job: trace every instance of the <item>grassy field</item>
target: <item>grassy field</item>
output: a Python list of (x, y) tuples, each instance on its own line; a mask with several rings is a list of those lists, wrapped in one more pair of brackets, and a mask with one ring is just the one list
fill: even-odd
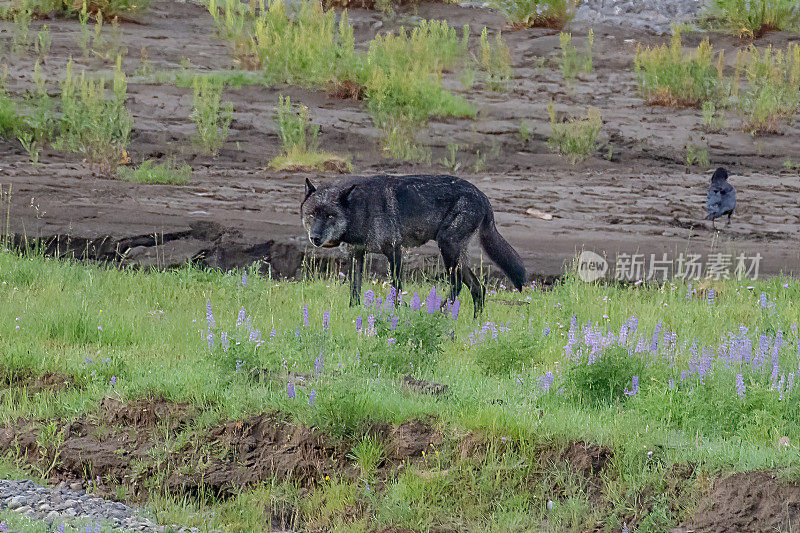
[[(416, 531), (620, 530), (625, 523), (638, 531), (664, 531), (689, 515), (712, 479), (728, 472), (769, 469), (791, 479), (797, 477), (800, 420), (794, 382), (798, 368), (800, 283), (779, 277), (764, 281), (643, 284), (623, 288), (585, 283), (569, 278), (547, 290), (529, 285), (522, 294), (491, 290), (486, 315), (473, 321), (469, 298), (439, 312), (440, 281), (431, 296), (431, 282), (411, 285), (399, 310), (386, 303), (390, 288), (373, 280), (360, 307), (348, 308), (346, 287), (336, 278), (281, 283), (250, 272), (223, 273), (189, 268), (164, 272), (118, 270), (3, 252), (0, 256), (0, 418), (18, 442), (4, 441), (3, 476), (92, 480), (95, 494), (146, 503), (161, 521), (240, 531), (261, 530), (271, 523), (314, 531), (374, 531), (386, 525)], [(76, 422), (87, 426), (98, 446), (141, 447), (144, 434), (147, 451), (106, 469), (91, 461), (76, 467), (67, 455)], [(283, 442), (307, 454), (284, 469), (279, 459), (266, 466), (218, 443), (233, 435), (259, 446)], [(150, 405), (156, 420), (135, 414)], [(136, 426), (139, 440), (119, 437)], [(245, 475), (236, 463), (254, 466)], [(269, 438), (266, 427), (283, 428)]]

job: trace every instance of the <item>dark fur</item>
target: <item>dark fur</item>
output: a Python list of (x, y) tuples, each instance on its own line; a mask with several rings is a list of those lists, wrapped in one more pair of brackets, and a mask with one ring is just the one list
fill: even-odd
[(337, 183), (316, 188), (307, 179), (305, 199), (301, 205), (302, 221), (314, 246), (336, 246), (342, 243), (349, 245), (351, 264), (351, 305), (358, 304), (360, 297), (365, 253), (382, 253), (388, 258), (393, 284), (401, 291), (402, 248), (417, 247), (434, 239), (439, 246), (451, 285), (449, 300), (458, 297), (463, 282), (469, 287), (477, 315), (484, 303), (486, 289), (465, 262), (467, 246), (475, 233), (479, 233), (481, 246), (520, 291), (525, 279), (525, 270), (520, 256), (497, 231), (491, 206), (487, 197), (472, 184), (459, 178), (443, 175), (381, 176), (365, 178), (347, 178)]
[(728, 176), (726, 169), (722, 168), (718, 168), (714, 173), (711, 180), (711, 184), (707, 196), (707, 220), (712, 220), (712, 227), (715, 227), (715, 219), (728, 215), (728, 220), (727, 224), (730, 224), (730, 220), (736, 206), (736, 190), (727, 182)]

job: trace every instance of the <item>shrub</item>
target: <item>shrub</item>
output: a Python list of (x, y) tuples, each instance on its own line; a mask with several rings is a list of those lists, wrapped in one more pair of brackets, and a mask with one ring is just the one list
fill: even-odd
[(506, 91), (512, 75), (512, 71), (510, 53), (508, 46), (504, 43), (500, 32), (496, 33), (494, 46), (489, 42), (486, 27), (482, 31), (480, 41), (481, 65), (486, 75), (486, 82), (488, 87), (494, 91)]
[(15, 137), (17, 132), (22, 127), (22, 120), (18, 113), (18, 104), (6, 95), (4, 88), (0, 87), (0, 136), (7, 139)]
[(590, 106), (585, 119), (571, 119), (565, 122), (559, 122), (554, 107), (550, 103), (549, 112), (551, 125), (553, 132), (547, 143), (548, 147), (555, 152), (567, 156), (571, 163), (584, 160), (598, 149), (598, 135), (603, 122), (599, 110)]
[(191, 117), (195, 124), (197, 131), (196, 139), (207, 154), (216, 155), (228, 137), (230, 124), (233, 118), (233, 105), (229, 102), (222, 102), (221, 98), (224, 85), (206, 77), (199, 76), (194, 78), (193, 87), (194, 98)]
[(276, 169), (299, 168), (305, 169), (309, 168), (321, 170), (333, 170), (341, 172), (347, 172), (352, 170), (352, 165), (345, 159), (333, 154), (319, 151), (318, 126), (311, 125), (307, 106), (297, 106), (296, 111), (292, 105), (290, 99), (280, 95), (275, 118), (283, 148), (282, 154), (271, 161), (270, 166)]
[(699, 106), (703, 101), (716, 99), (720, 96), (722, 89), (723, 52), (719, 52), (715, 66), (713, 48), (706, 38), (693, 53), (685, 54), (682, 49), (680, 33), (676, 32), (673, 36), (669, 46), (665, 45), (651, 49), (638, 46), (634, 66), (640, 93), (652, 105), (681, 106)]
[(575, 4), (574, 0), (497, 0), (496, 4), (498, 9), (503, 13), (512, 27), (544, 27), (560, 29), (573, 17)]
[(117, 174), (121, 180), (137, 183), (156, 184), (184, 185), (188, 183), (191, 177), (192, 170), (190, 166), (185, 164), (179, 164), (172, 158), (168, 158), (165, 162), (159, 163), (152, 160), (143, 161), (137, 168), (131, 168), (122, 166), (117, 169)]
[(752, 38), (757, 38), (772, 30), (791, 30), (797, 28), (800, 9), (796, 0), (716, 0), (715, 6), (718, 18), (720, 18), (725, 26), (735, 33)]
[[(800, 104), (800, 45), (795, 44), (788, 47), (785, 53), (781, 51), (773, 52), (771, 45), (761, 52), (752, 44), (747, 51), (741, 52), (736, 65), (742, 65), (747, 79), (747, 87), (743, 92), (739, 92), (735, 103), (742, 120), (742, 128), (750, 133), (778, 132), (793, 118)], [(741, 67), (736, 71), (734, 83), (738, 88)]]
[(476, 353), (476, 364), (488, 375), (507, 375), (513, 372), (522, 370), (525, 366), (541, 362), (541, 351), (538, 339), (527, 333), (519, 334), (506, 333), (500, 335), (495, 339), (488, 339), (479, 344)]
[(118, 58), (114, 72), (111, 99), (106, 99), (106, 85), (103, 79), (92, 80), (82, 72), (79, 80), (73, 77), (73, 62), (69, 61), (65, 78), (61, 83), (61, 95), (62, 117), (60, 127), (60, 134), (54, 145), (58, 148), (80, 153), (93, 165), (98, 165), (101, 172), (108, 173), (127, 160), (127, 149), (132, 123), (131, 117), (125, 106), (127, 95), (127, 81), (121, 69), (121, 58)]
[(629, 352), (627, 347), (617, 345), (608, 348), (597, 354), (591, 359), (587, 356), (581, 357), (576, 361), (572, 360), (566, 371), (566, 382), (572, 389), (573, 394), (581, 401), (591, 405), (596, 405), (620, 401), (626, 397), (626, 393), (634, 393), (634, 376), (639, 387), (647, 383), (648, 371), (647, 364), (638, 356)]
[(89, 13), (100, 16), (108, 20), (146, 11), (150, 4), (150, 0), (17, 0), (6, 15), (11, 17), (20, 12), (25, 12), (42, 17), (52, 14), (63, 17), (73, 17), (78, 15), (82, 9)]
[(561, 69), (566, 80), (573, 80), (581, 73), (591, 73), (593, 69), (593, 45), (594, 37), (593, 30), (590, 30), (587, 39), (586, 48), (584, 52), (579, 52), (572, 43), (571, 38), (571, 34), (562, 32), (559, 36), (560, 45), (562, 52)]

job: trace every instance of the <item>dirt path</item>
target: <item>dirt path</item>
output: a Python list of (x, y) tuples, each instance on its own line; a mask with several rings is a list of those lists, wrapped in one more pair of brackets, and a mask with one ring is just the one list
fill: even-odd
[[(456, 74), (448, 74), (444, 83), (474, 102), (480, 111), (477, 120), (450, 119), (432, 122), (419, 138), (433, 148), (433, 162), (445, 157), (448, 143), (460, 144), (458, 174), (476, 183), (492, 199), (501, 231), (520, 252), (532, 276), (558, 276), (579, 250), (588, 249), (607, 256), (613, 267), (619, 253), (656, 254), (668, 253), (670, 259), (692, 252), (707, 258), (710, 253), (762, 255), (758, 274), (800, 271), (800, 177), (781, 169), (784, 159), (800, 162), (800, 128), (796, 123), (783, 134), (755, 137), (737, 130), (735, 116), (725, 133), (704, 134), (699, 110), (657, 108), (644, 105), (637, 94), (631, 65), (637, 41), (660, 44), (665, 38), (613, 27), (595, 27), (595, 72), (568, 85), (558, 68), (558, 33), (549, 30), (504, 31), (515, 66), (513, 87), (508, 93), (491, 93), (479, 84), (465, 92)], [(356, 174), (450, 172), (441, 165), (408, 164), (384, 158), (379, 147), (379, 134), (360, 101), (334, 99), (325, 92), (288, 87), (249, 86), (226, 91), (225, 97), (234, 103), (235, 117), (228, 142), (216, 159), (196, 155), (191, 140), (194, 128), (190, 120), (191, 90), (133, 78), (129, 82), (129, 108), (135, 118), (130, 153), (134, 161), (176, 152), (195, 170), (190, 186), (134, 185), (96, 176), (76, 156), (45, 150), (39, 167), (33, 167), (17, 141), (0, 141), (0, 184), (13, 184), (12, 231), (30, 238), (58, 236), (52, 243), (108, 259), (123, 253), (129, 262), (157, 266), (176, 265), (192, 257), (226, 268), (265, 258), (277, 273), (291, 275), (297, 271), (307, 247), (298, 217), (304, 175), (264, 171), (268, 161), (280, 151), (272, 114), (279, 93), (308, 106), (314, 122), (320, 124), (322, 148), (352, 156)], [(145, 48), (155, 70), (175, 70), (186, 57), (197, 70), (233, 68), (227, 44), (214, 36), (213, 22), (203, 8), (190, 3), (156, 2), (140, 24), (122, 24), (124, 42), (129, 50), (124, 69), (131, 75), (139, 65), (140, 49)], [(604, 119), (603, 139), (611, 148), (611, 162), (599, 156), (574, 166), (549, 151), (545, 144), (550, 128), (546, 107), (552, 100), (560, 114), (584, 115), (588, 105), (599, 108)], [(687, 144), (706, 147), (712, 166), (728, 166), (739, 195), (739, 205), (731, 226), (717, 235), (703, 219), (708, 172), (695, 167), (687, 174), (684, 163)], [(54, 46), (44, 70), (54, 89), (69, 56), (75, 55), (77, 65), (108, 70), (109, 64), (78, 58), (78, 22), (49, 20)], [(504, 19), (491, 11), (424, 3), (417, 13), (424, 18), (445, 18), (456, 27), (470, 22), (474, 38), (482, 27), (506, 30)], [(31, 86), (32, 60), (8, 56), (8, 91), (18, 94)], [(351, 13), (358, 43), (374, 36), (380, 19), (373, 13), (357, 10)], [(712, 36), (712, 43), (732, 62), (741, 43), (728, 36)], [(434, 260), (435, 249), (428, 247), (409, 253), (412, 265)], [(773, 33), (760, 43), (783, 47), (796, 36)], [(572, 31), (579, 46), (589, 28), (576, 22)], [(529, 126), (533, 138), (524, 143), (518, 134), (521, 120)], [(554, 216), (545, 221), (527, 213), (532, 208)], [(478, 151), (485, 160), (485, 169), (474, 172)], [(10, 24), (0, 24), (0, 38), (9, 39)], [(696, 45), (700, 36), (686, 36), (685, 45)]]

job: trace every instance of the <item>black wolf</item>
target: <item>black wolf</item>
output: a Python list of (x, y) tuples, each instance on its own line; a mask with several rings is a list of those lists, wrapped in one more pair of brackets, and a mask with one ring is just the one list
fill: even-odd
[(727, 182), (728, 176), (726, 169), (719, 167), (714, 173), (711, 180), (711, 184), (707, 196), (707, 215), (706, 219), (712, 221), (712, 226), (715, 230), (715, 219), (728, 215), (728, 220), (726, 226), (730, 224), (731, 216), (736, 208), (736, 190)]
[(396, 176), (381, 175), (367, 178), (347, 178), (334, 184), (316, 187), (307, 179), (304, 199), (301, 205), (302, 221), (313, 246), (333, 247), (343, 243), (350, 246), (351, 305), (359, 304), (365, 253), (381, 253), (388, 258), (392, 280), (399, 293), (401, 289), (402, 247), (417, 247), (433, 239), (439, 246), (451, 285), (449, 300), (455, 300), (464, 282), (469, 287), (477, 316), (484, 304), (485, 288), (466, 263), (466, 249), (473, 235), (478, 231), (483, 249), (520, 291), (525, 279), (525, 270), (520, 256), (498, 232), (495, 226), (493, 212), (487, 197), (471, 183), (456, 177), (444, 175), (422, 175)]

